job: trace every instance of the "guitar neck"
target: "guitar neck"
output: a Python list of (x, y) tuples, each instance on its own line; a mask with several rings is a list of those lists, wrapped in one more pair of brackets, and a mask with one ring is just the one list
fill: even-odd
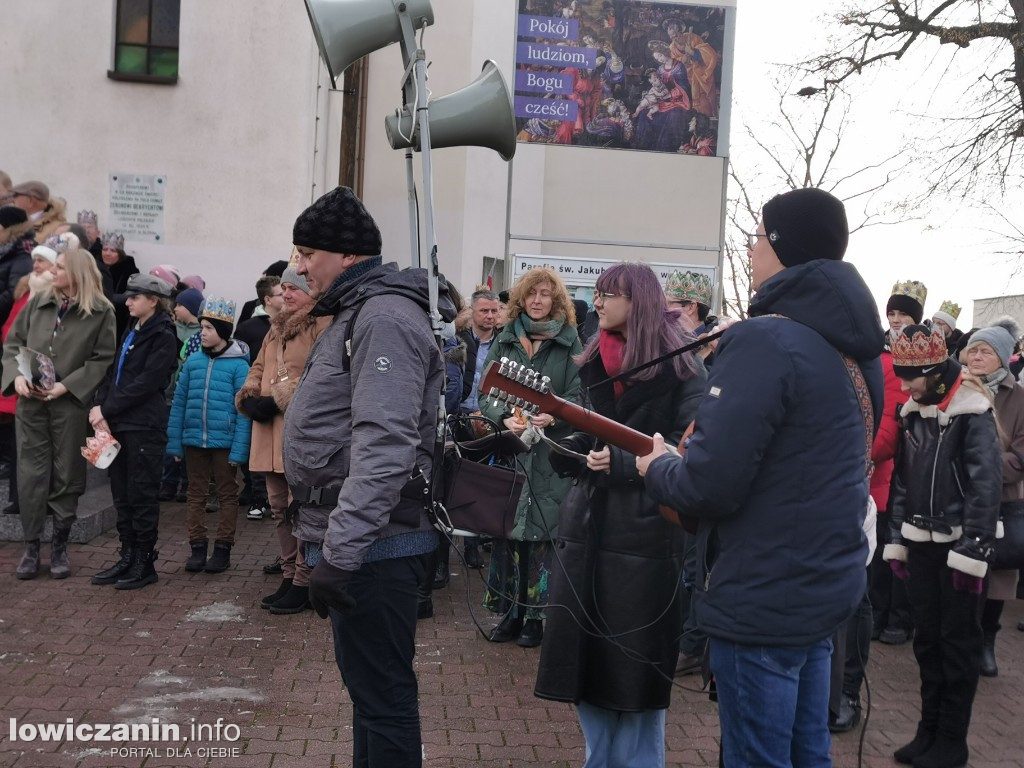
[(638, 456), (648, 455), (653, 449), (653, 439), (647, 435), (603, 416), (595, 412), (558, 398), (552, 398), (556, 401), (549, 407), (549, 413), (565, 421), (577, 429), (592, 435), (609, 444)]

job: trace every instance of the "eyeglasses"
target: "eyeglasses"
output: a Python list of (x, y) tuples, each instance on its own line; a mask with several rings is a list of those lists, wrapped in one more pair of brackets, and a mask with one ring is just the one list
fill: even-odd
[(754, 233), (749, 233), (747, 236), (747, 245), (749, 250), (753, 250), (756, 246), (757, 238), (768, 237), (768, 234)]
[(626, 294), (620, 294), (597, 290), (594, 295), (594, 299), (595, 301), (599, 299), (603, 301), (609, 298), (621, 297), (629, 299), (631, 297)]

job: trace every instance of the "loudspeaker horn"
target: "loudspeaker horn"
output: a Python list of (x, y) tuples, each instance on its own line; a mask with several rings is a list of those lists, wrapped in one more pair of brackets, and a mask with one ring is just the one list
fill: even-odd
[[(320, 53), (335, 87), (345, 69), (362, 57), (402, 39), (402, 31), (395, 0), (304, 0)], [(407, 8), (417, 30), (424, 24), (431, 25), (435, 22), (429, 0), (400, 0)]]
[[(515, 119), (509, 90), (499, 69), (493, 61), (487, 60), (484, 65), (481, 75), (467, 86), (450, 94), (430, 101), (428, 115), (431, 149), (460, 146), (480, 146), (495, 150), (506, 162), (513, 157), (516, 147)], [(385, 129), (392, 149), (409, 148), (413, 129), (413, 117), (408, 106), (385, 118)], [(419, 136), (417, 132), (414, 147), (418, 152), (421, 148)]]

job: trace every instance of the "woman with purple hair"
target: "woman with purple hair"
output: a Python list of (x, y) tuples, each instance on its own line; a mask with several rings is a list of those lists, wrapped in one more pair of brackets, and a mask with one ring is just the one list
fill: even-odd
[[(577, 475), (577, 480), (562, 504), (557, 552), (559, 563), (553, 567), (550, 606), (535, 690), (537, 697), (574, 703), (586, 741), (586, 766), (664, 766), (664, 730), (683, 621), (681, 577), (684, 555), (684, 531), (661, 517), (657, 506), (647, 495), (633, 455), (578, 431), (561, 442), (564, 447), (586, 456), (586, 463), (552, 452), (551, 464), (561, 475)], [(642, 263), (623, 263), (606, 270), (597, 282), (594, 305), (600, 329), (578, 358), (585, 407), (646, 434), (661, 433), (678, 442), (694, 417), (703, 393), (705, 372), (690, 352), (611, 384), (605, 380), (695, 340), (678, 323), (678, 310), (670, 310), (654, 271)]]

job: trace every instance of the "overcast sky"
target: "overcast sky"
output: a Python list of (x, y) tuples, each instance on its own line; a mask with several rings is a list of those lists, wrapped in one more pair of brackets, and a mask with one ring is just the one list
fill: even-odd
[[(974, 299), (1024, 292), (1024, 267), (1017, 258), (997, 254), (1008, 247), (1007, 241), (987, 230), (1008, 228), (979, 204), (937, 197), (918, 215), (924, 217), (896, 225), (868, 227), (854, 234), (846, 258), (856, 264), (883, 308), (894, 281), (919, 279), (928, 287), (927, 317), (937, 310), (943, 300), (950, 299), (964, 307), (958, 326), (970, 329)], [(928, 41), (918, 54), (853, 79), (849, 88), (854, 97), (848, 131), (836, 160), (836, 178), (883, 159), (906, 145), (925, 146), (919, 134), (934, 132), (940, 124), (926, 118), (955, 116), (965, 83), (979, 74), (974, 64), (985, 51), (976, 46), (957, 53)], [(820, 50), (827, 36), (839, 27), (822, 22), (821, 13), (841, 5), (834, 0), (740, 0), (737, 15), (737, 40), (730, 154), (736, 166), (749, 170), (759, 166), (770, 171), (763, 154), (745, 135), (745, 124), (759, 135), (772, 136), (778, 113), (778, 98), (769, 83), (772, 63), (795, 63)], [(925, 186), (920, 162), (907, 169), (885, 194), (889, 201), (911, 197)], [(1024, 200), (1018, 191), (1015, 199), (1002, 199), (994, 188), (983, 192), (989, 204), (1024, 228)], [(806, 100), (792, 96), (794, 112), (811, 108)], [(850, 218), (855, 222), (863, 218), (859, 204), (850, 203)], [(952, 57), (953, 65), (945, 79), (952, 84), (938, 84)], [(821, 85), (809, 76), (806, 85)]]

